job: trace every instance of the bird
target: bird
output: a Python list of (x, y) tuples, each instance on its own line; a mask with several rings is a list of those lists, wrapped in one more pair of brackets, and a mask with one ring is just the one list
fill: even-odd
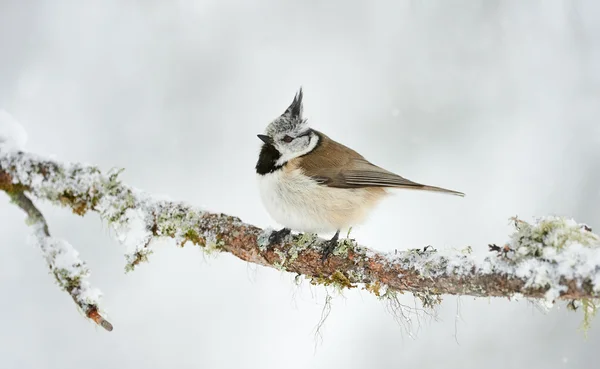
[(335, 232), (334, 236), (324, 244), (322, 255), (323, 262), (332, 254), (338, 244), (340, 231), (361, 224), (375, 207), (393, 188), (429, 191), (461, 196), (466, 196), (461, 192), (414, 182), (373, 164), (356, 151), (334, 140), (325, 134), (309, 126), (308, 120), (303, 117), (303, 92), (301, 86), (289, 107), (278, 117), (268, 124), (263, 134), (256, 135), (262, 142), (258, 160), (255, 167), (261, 200), (268, 214), (284, 228), (272, 232), (269, 238), (269, 244), (280, 243), (292, 230), (303, 233), (328, 234)]

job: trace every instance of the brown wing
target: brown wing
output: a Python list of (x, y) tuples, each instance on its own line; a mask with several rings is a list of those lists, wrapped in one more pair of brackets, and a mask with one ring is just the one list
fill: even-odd
[(316, 149), (309, 154), (296, 159), (294, 164), (303, 170), (305, 174), (315, 179), (320, 183), (329, 187), (342, 188), (388, 187), (393, 187), (444, 192), (464, 196), (462, 193), (437, 187), (429, 186), (414, 182), (388, 171), (369, 162), (361, 155), (355, 151), (331, 139), (322, 133), (315, 131), (320, 136), (320, 142)]

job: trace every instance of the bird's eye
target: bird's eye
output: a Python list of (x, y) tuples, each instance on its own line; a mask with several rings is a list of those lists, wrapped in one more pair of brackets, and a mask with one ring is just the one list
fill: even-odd
[(293, 139), (293, 138), (287, 135), (285, 137), (284, 135), (283, 141), (287, 143), (290, 143)]

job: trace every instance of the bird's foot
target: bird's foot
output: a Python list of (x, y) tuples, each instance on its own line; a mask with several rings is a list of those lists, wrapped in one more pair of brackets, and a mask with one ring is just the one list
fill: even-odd
[(323, 246), (322, 257), (322, 262), (325, 262), (330, 255), (332, 255), (335, 249), (338, 245), (339, 233), (341, 232), (338, 230), (335, 234), (330, 240), (325, 242)]
[(291, 233), (291, 230), (287, 228), (282, 228), (281, 230), (272, 232), (270, 236), (269, 237), (269, 246), (274, 246), (274, 245), (282, 243), (287, 236)]

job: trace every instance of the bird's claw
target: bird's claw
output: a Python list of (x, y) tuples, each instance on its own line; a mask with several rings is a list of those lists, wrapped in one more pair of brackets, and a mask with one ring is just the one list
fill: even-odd
[(271, 246), (282, 243), (287, 236), (291, 233), (291, 230), (287, 228), (280, 229), (282, 230), (272, 232), (270, 236), (269, 237), (269, 245)]
[(322, 253), (322, 259), (321, 257), (322, 262), (325, 262), (333, 253), (337, 245), (337, 241), (333, 242), (330, 240), (324, 244), (324, 247)]
[(332, 255), (338, 245), (339, 234), (339, 230), (333, 237), (333, 238), (323, 244), (322, 258), (321, 258), (323, 263)]

